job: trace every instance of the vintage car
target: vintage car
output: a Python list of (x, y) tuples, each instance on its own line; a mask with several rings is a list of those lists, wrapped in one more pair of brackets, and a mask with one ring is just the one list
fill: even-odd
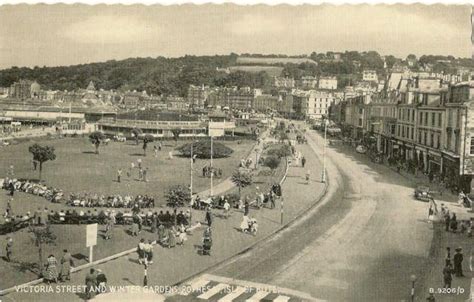
[(416, 187), (414, 193), (414, 197), (418, 200), (429, 202), (432, 198), (431, 194), (430, 193), (430, 188), (426, 186), (421, 185)]

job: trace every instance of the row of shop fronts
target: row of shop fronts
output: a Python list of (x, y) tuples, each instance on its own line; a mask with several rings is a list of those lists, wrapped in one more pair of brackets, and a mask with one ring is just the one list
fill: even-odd
[(472, 175), (460, 175), (460, 160), (459, 155), (444, 151), (399, 140), (393, 137), (364, 131), (363, 127), (354, 127), (350, 125), (341, 125), (343, 136), (350, 139), (356, 144), (360, 144), (365, 145), (370, 152), (374, 152), (379, 154), (388, 161), (394, 160), (408, 166), (412, 167), (412, 172), (423, 173), (430, 174), (438, 176), (446, 182), (449, 187), (455, 186), (460, 190), (466, 192), (471, 192), (471, 185)]

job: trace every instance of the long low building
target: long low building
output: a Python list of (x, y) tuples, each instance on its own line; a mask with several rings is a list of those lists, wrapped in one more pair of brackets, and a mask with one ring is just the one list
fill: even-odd
[(133, 129), (137, 128), (141, 130), (144, 136), (145, 135), (149, 134), (157, 138), (170, 138), (175, 136), (176, 133), (179, 137), (208, 136), (206, 135), (221, 136), (235, 129), (235, 123), (233, 122), (187, 121), (158, 121), (140, 120), (120, 119), (104, 118), (97, 122), (97, 129), (109, 135), (116, 135), (120, 133), (131, 138)]

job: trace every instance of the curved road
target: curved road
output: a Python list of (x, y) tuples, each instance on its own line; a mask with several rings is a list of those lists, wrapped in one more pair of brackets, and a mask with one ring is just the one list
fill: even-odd
[[(305, 217), (262, 246), (243, 255), (232, 262), (211, 272), (212, 274), (270, 284), (302, 291), (310, 293), (315, 298), (333, 301), (400, 301), (409, 299), (411, 284), (410, 275), (419, 276), (416, 284), (423, 284), (423, 275), (427, 264), (433, 233), (425, 219), (427, 214), (427, 203), (413, 201), (412, 192), (414, 185), (384, 166), (369, 163), (365, 157), (357, 154), (345, 147), (326, 148), (328, 174), (330, 178), (329, 192), (317, 207), (307, 213)], [(310, 147), (321, 157), (322, 150), (322, 138), (317, 132), (309, 131), (308, 135)], [(426, 295), (417, 291), (418, 300), (423, 302)]]

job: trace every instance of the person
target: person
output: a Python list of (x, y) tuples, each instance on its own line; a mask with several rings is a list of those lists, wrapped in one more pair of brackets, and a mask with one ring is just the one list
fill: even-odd
[(303, 156), (301, 160), (302, 167), (304, 168), (305, 166), (306, 160), (307, 159)]
[(156, 159), (158, 156), (158, 148), (155, 144), (153, 148), (154, 148), (154, 155)]
[(104, 293), (106, 290), (107, 280), (106, 276), (101, 269), (97, 269), (96, 285), (99, 293)]
[(434, 211), (432, 206), (429, 207), (428, 216), (428, 222), (432, 223), (435, 220), (434, 215)]
[(240, 225), (241, 232), (244, 233), (248, 231), (249, 227), (250, 220), (248, 216), (244, 215), (242, 221)]
[(104, 239), (107, 240), (111, 239), (112, 235), (112, 232), (114, 225), (112, 217), (109, 217), (107, 220), (106, 226)]
[(158, 217), (156, 212), (154, 212), (151, 218), (151, 232), (153, 233), (157, 232), (158, 222)]
[(176, 234), (175, 227), (173, 226), (169, 229), (168, 234), (168, 248), (174, 248), (176, 245)]
[(162, 145), (161, 141), (158, 145), (158, 150), (161, 151), (162, 149)]
[(145, 260), (146, 255), (145, 254), (145, 239), (142, 238), (138, 244), (137, 249), (138, 256), (138, 260), (139, 264), (143, 264)]
[(427, 302), (434, 302), (436, 301), (433, 293), (429, 293), (429, 295), (426, 299)]
[(443, 274), (444, 288), (451, 288), (452, 278), (452, 268), (450, 264), (447, 264), (443, 269)]
[(458, 277), (463, 277), (462, 263), (463, 259), (462, 249), (463, 248), (459, 247), (455, 250), (456, 252), (453, 258), (454, 266), (454, 272), (457, 278)]
[(147, 176), (148, 172), (148, 167), (146, 167), (143, 171), (143, 178), (142, 180), (146, 182), (148, 182)]
[(142, 169), (142, 160), (140, 157), (137, 161), (137, 163), (138, 169)]
[(448, 232), (449, 232), (450, 226), (450, 216), (449, 211), (447, 211), (445, 217), (445, 231)]
[(207, 225), (210, 227), (212, 223), (212, 214), (210, 209), (209, 206), (206, 212), (206, 217)]
[(143, 170), (140, 166), (138, 173), (138, 180), (141, 181), (143, 180)]
[(159, 227), (158, 225), (157, 233), (158, 237), (158, 241), (161, 245), (165, 245), (167, 244), (168, 236), (166, 235), (166, 231), (165, 227), (163, 223), (160, 223)]
[(45, 281), (48, 283), (54, 282), (57, 283), (58, 279), (57, 260), (54, 256), (55, 255), (50, 254), (47, 259), (46, 269), (44, 277)]
[(149, 240), (148, 243), (145, 243), (144, 248), (146, 263), (151, 264), (153, 263), (153, 249), (152, 240)]
[(211, 229), (209, 226), (204, 232), (202, 242), (202, 255), (211, 255), (212, 240)]
[(121, 182), (122, 170), (120, 167), (117, 171), (117, 182), (119, 183)]
[(246, 198), (244, 205), (244, 216), (248, 216), (249, 214), (249, 203), (247, 199)]
[(91, 268), (88, 274), (86, 275), (85, 280), (86, 289), (85, 290), (87, 299), (89, 300), (95, 297), (96, 292), (97, 278), (97, 273), (94, 268)]
[(310, 171), (309, 169), (306, 173), (305, 178), (306, 176), (306, 184), (309, 184), (310, 178)]
[(227, 200), (228, 199), (225, 199), (223, 207), (224, 217), (227, 218), (228, 218), (229, 215), (230, 205)]
[(450, 247), (447, 247), (446, 250), (446, 254), (445, 265), (446, 265), (450, 264), (451, 266), (451, 251)]
[(6, 247), (6, 260), (11, 263), (13, 251), (13, 239), (14, 238), (8, 237)]
[(72, 256), (71, 255), (66, 248), (63, 250), (64, 254), (59, 262), (61, 262), (60, 279), (63, 282), (67, 280), (70, 280), (70, 271), (71, 267), (73, 264)]
[(456, 215), (454, 212), (450, 220), (450, 227), (453, 233), (456, 233), (458, 225)]

